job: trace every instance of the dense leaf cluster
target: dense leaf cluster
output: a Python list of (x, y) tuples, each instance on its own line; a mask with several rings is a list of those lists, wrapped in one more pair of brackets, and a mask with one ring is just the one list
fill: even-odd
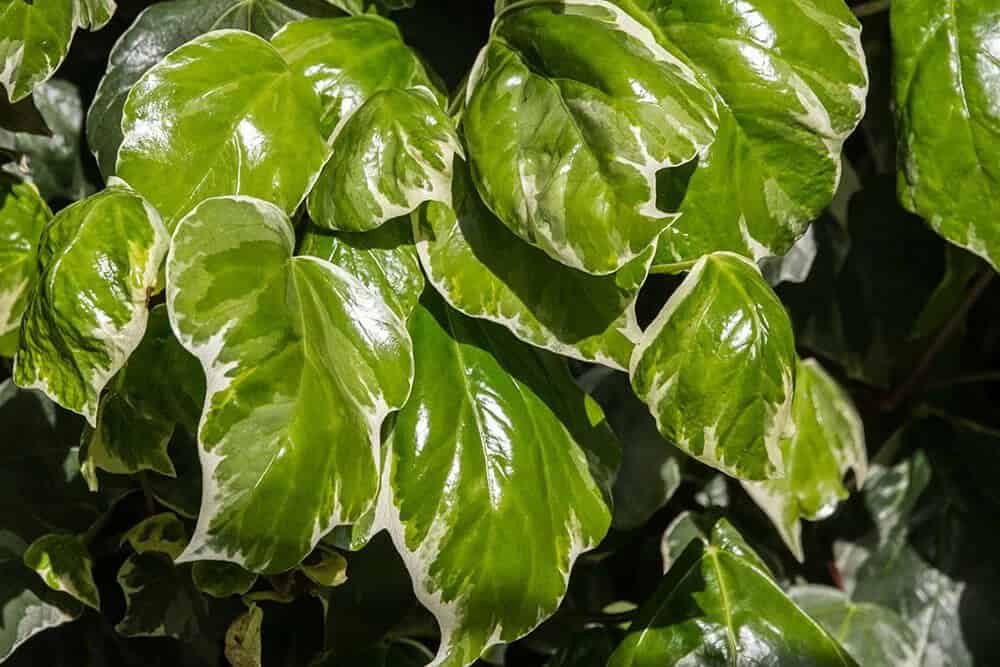
[(956, 666), (1000, 664), (1000, 569), (993, 564), (1000, 464), (1000, 292), (991, 281), (1000, 260), (1000, 8), (999, 0), (496, 0), (495, 4), (401, 0), (175, 0), (117, 5), (115, 0), (0, 0), (0, 492), (0, 663), (62, 665), (614, 665)]

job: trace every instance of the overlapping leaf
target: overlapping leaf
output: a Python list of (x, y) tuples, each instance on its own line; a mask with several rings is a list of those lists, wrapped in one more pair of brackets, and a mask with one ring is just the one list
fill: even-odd
[(745, 489), (770, 518), (797, 559), (803, 560), (800, 519), (821, 520), (831, 515), (839, 503), (849, 496), (843, 480), (848, 471), (853, 471), (856, 486), (860, 488), (864, 483), (867, 466), (864, 432), (860, 417), (846, 392), (824, 370), (816, 360), (798, 361), (792, 412), (795, 434), (782, 441), (784, 475), (782, 479), (763, 482), (743, 482)]
[(434, 665), (469, 665), (492, 643), (513, 640), (530, 631), (554, 611), (565, 592), (570, 568), (579, 553), (596, 545), (610, 525), (609, 486), (619, 453), (598, 407), (574, 386), (561, 360), (527, 346), (496, 325), (463, 317), (435, 299), (414, 312), (409, 324), (415, 347), (416, 367), (413, 394), (397, 418), (392, 434), (375, 527), (387, 527), (411, 574), (418, 597), (436, 615), (443, 638)]
[(37, 265), (38, 281), (30, 295), (21, 328), (12, 378), (21, 386), (41, 389), (62, 406), (83, 415), (94, 426), (101, 390), (122, 367), (142, 338), (148, 315), (146, 302), (157, 281), (157, 277), (167, 246), (167, 234), (158, 215), (143, 198), (119, 181), (102, 192), (62, 210), (45, 229), (39, 241)]
[(180, 218), (203, 200), (218, 195), (239, 194), (267, 199), (290, 215), (308, 192), (325, 159), (326, 150), (321, 131), (319, 101), (306, 81), (293, 72), (272, 45), (249, 32), (232, 30), (218, 30), (198, 37), (178, 48), (142, 75), (127, 97), (122, 116), (123, 139), (118, 153), (117, 172), (159, 210), (169, 230), (173, 230)]
[(899, 193), (904, 206), (925, 218), (938, 233), (951, 241), (987, 259), (996, 268), (1000, 263), (1000, 230), (996, 223), (1000, 210), (1000, 89), (997, 85), (1000, 74), (996, 44), (1000, 36), (1000, 4), (995, 0), (953, 0), (946, 2), (913, 0), (895, 5), (891, 14), (892, 25), (895, 101), (900, 152)]
[(623, 642), (609, 661), (609, 667), (632, 667), (690, 663), (704, 666), (750, 664), (800, 665), (814, 667), (853, 666), (857, 664), (822, 627), (794, 604), (780, 589), (752, 551), (726, 521), (722, 519), (713, 529), (710, 539), (695, 539), (673, 564), (653, 597), (645, 603)]
[(181, 347), (172, 333), (165, 305), (160, 305), (150, 311), (146, 334), (123, 369), (117, 374), (99, 404), (95, 427), (86, 429), (82, 438), (84, 467), (92, 487), (97, 487), (96, 468), (118, 474), (130, 474), (148, 469), (172, 477), (177, 473), (166, 450), (177, 425), (195, 434), (204, 394), (204, 380), (198, 361)]
[(77, 28), (96, 30), (103, 26), (112, 16), (116, 8), (116, 0), (49, 0), (45, 2), (27, 2), (23, 0), (3, 0), (0, 4), (0, 81), (12, 101), (16, 102), (31, 93), (34, 87), (50, 77), (65, 57)]
[(207, 394), (199, 432), (204, 485), (197, 529), (182, 559), (230, 560), (255, 571), (278, 572), (294, 566), (337, 524), (354, 522), (372, 507), (378, 487), (380, 427), (386, 414), (402, 405), (408, 395), (413, 367), (411, 345), (403, 320), (372, 291), (341, 268), (315, 257), (292, 257), (294, 240), (290, 220), (275, 205), (240, 196), (208, 199), (183, 220), (175, 234), (167, 264), (167, 301), (172, 324), (182, 344), (201, 361), (207, 378)]
[(815, 585), (793, 587), (789, 592), (790, 598), (834, 636), (859, 664), (868, 667), (893, 667), (899, 665), (913, 664), (913, 648), (917, 640), (912, 631), (899, 615), (887, 608), (876, 604), (852, 602), (848, 596), (838, 589)]
[(384, 302), (405, 320), (416, 306), (424, 287), (424, 278), (407, 220), (400, 220), (366, 233), (334, 232), (310, 225), (303, 236), (298, 254), (318, 257), (341, 267), (363, 283), (370, 290), (379, 294)]
[(754, 263), (733, 253), (717, 253), (702, 258), (667, 302), (632, 354), (630, 374), (636, 394), (648, 404), (662, 433), (687, 454), (740, 479), (757, 480), (780, 477), (784, 472), (780, 440), (793, 429), (790, 422), (796, 357), (790, 321), (782, 305), (764, 281)]
[(477, 185), (488, 207), (517, 235), (568, 266), (598, 274), (612, 273), (642, 254), (678, 215), (658, 208), (660, 171), (690, 162), (713, 141), (718, 121), (717, 99), (674, 45), (659, 38), (659, 29), (620, 4), (603, 0), (582, 0), (511, 2), (500, 0), (489, 43), (481, 53), (469, 78), (463, 124)]
[(3, 201), (0, 205), (0, 334), (5, 335), (17, 331), (22, 316), (27, 306), (29, 296), (37, 279), (37, 246), (45, 226), (51, 218), (52, 214), (33, 184), (14, 181), (8, 177), (1, 180)]
[(858, 22), (842, 0), (749, 0), (737, 3), (726, 0), (685, 1), (639, 0), (636, 4), (664, 39), (683, 52), (714, 90), (719, 106), (719, 131), (714, 143), (705, 151), (691, 177), (681, 208), (681, 219), (662, 236), (655, 265), (687, 261), (712, 251), (729, 250), (757, 259), (763, 256), (783, 254), (834, 196), (840, 174), (842, 144), (858, 124), (864, 112), (868, 81)]
[(392, 23), (372, 15), (336, 19), (300, 21), (287, 26), (274, 37), (274, 44), (294, 69), (310, 80), (323, 102), (323, 126), (331, 144), (331, 154), (307, 202), (312, 220), (325, 228), (359, 232), (373, 229), (392, 219), (407, 214), (426, 201), (451, 202), (451, 171), (455, 155), (464, 153), (456, 132), (443, 108), (443, 101), (417, 55), (404, 44), (398, 30)]
[(337, 12), (325, 0), (172, 0), (153, 4), (142, 12), (116, 43), (108, 59), (107, 71), (101, 81), (87, 116), (87, 140), (105, 177), (114, 176), (118, 151), (123, 139), (121, 123), (123, 109), (129, 91), (145, 72), (158, 63), (172, 51), (198, 36), (219, 29), (244, 29), (268, 39), (288, 22)]
[(454, 184), (454, 208), (433, 202), (413, 215), (414, 236), (421, 259), (430, 281), (452, 306), (466, 314), (502, 324), (524, 341), (557, 353), (622, 369), (627, 368), (633, 347), (641, 335), (634, 309), (637, 294), (646, 276), (653, 250), (649, 249), (617, 273), (609, 276), (594, 276), (563, 265), (511, 233), (486, 208), (476, 192), (466, 165), (457, 163)]

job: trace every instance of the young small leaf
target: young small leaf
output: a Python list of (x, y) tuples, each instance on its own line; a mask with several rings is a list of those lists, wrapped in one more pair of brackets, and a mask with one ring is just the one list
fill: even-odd
[(791, 324), (782, 305), (763, 279), (754, 263), (733, 253), (717, 253), (701, 258), (647, 330), (632, 355), (630, 374), (636, 394), (649, 405), (663, 435), (688, 454), (737, 478), (755, 480), (780, 477), (783, 473), (780, 440), (792, 429), (790, 418), (796, 357)]

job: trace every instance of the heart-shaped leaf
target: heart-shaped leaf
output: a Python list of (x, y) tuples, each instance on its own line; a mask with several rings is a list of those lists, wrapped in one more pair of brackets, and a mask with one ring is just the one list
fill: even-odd
[(148, 315), (147, 298), (156, 286), (158, 273), (168, 245), (167, 233), (155, 209), (119, 180), (102, 192), (62, 210), (45, 229), (38, 243), (38, 281), (30, 296), (21, 327), (19, 344), (12, 377), (21, 386), (41, 389), (63, 407), (83, 415), (91, 425), (95, 425), (100, 392), (125, 363), (144, 335)]
[(662, 171), (690, 162), (713, 141), (718, 120), (716, 97), (673, 45), (660, 39), (655, 26), (632, 15), (623, 4), (600, 0), (580, 0), (511, 2), (500, 0), (490, 40), (476, 62), (469, 79), (463, 124), (477, 185), (488, 207), (517, 235), (568, 266), (596, 274), (613, 273), (643, 253), (678, 216), (659, 207), (659, 180)]
[(145, 73), (133, 87), (125, 103), (122, 120), (124, 138), (118, 153), (117, 172), (157, 208), (172, 231), (180, 218), (204, 199), (220, 195), (239, 194), (267, 199), (290, 215), (306, 195), (328, 154), (320, 128), (319, 100), (306, 81), (292, 71), (272, 45), (250, 32), (220, 29), (196, 38), (177, 49)]
[(221, 197), (203, 202), (177, 226), (167, 263), (167, 299), (172, 325), (181, 343), (201, 361), (207, 378), (207, 394), (199, 432), (204, 483), (201, 510), (193, 539), (180, 560), (229, 560), (257, 572), (281, 572), (299, 563), (325, 533), (340, 523), (353, 523), (372, 507), (377, 492), (380, 430), (383, 419), (406, 400), (413, 372), (411, 344), (403, 320), (373, 292), (344, 270), (316, 257), (292, 257), (294, 238), (290, 220), (276, 205), (243, 197)]
[(491, 644), (521, 637), (554, 612), (566, 590), (570, 568), (578, 555), (597, 544), (609, 527), (611, 514), (608, 501), (611, 479), (620, 453), (597, 405), (574, 386), (562, 360), (523, 344), (499, 326), (460, 315), (435, 298), (415, 311), (409, 323), (417, 366), (412, 395), (396, 419), (389, 445), (375, 527), (388, 529), (411, 574), (418, 597), (436, 616), (443, 636), (434, 665), (469, 665)]
[(631, 359), (630, 375), (636, 394), (648, 404), (662, 433), (686, 453), (735, 477), (753, 480), (781, 477), (784, 471), (780, 441), (792, 429), (790, 418), (793, 395), (796, 356), (791, 323), (780, 301), (767, 285), (755, 264), (741, 256), (726, 252), (708, 255), (700, 259), (645, 332)]

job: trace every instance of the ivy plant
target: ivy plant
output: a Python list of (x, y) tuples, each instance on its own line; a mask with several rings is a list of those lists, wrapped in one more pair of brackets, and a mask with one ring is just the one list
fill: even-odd
[(993, 280), (1000, 256), (1000, 0), (202, 0), (0, 0), (0, 565), (0, 662), (13, 665), (260, 667), (264, 665), (509, 666), (798, 665), (804, 667), (959, 667), (1000, 664), (1000, 580), (995, 523), (1000, 511), (1000, 292)]

